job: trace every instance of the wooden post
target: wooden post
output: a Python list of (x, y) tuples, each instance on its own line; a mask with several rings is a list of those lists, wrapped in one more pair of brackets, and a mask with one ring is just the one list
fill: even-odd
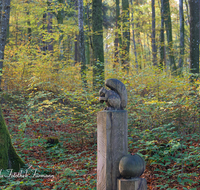
[(117, 180), (120, 176), (119, 167), (119, 161), (123, 156), (128, 154), (127, 129), (128, 131), (127, 122), (128, 117), (126, 110), (105, 110), (97, 113), (97, 119), (97, 190), (117, 190)]
[(147, 190), (147, 182), (145, 178), (133, 178), (129, 179), (117, 179), (118, 185), (118, 186), (117, 190)]

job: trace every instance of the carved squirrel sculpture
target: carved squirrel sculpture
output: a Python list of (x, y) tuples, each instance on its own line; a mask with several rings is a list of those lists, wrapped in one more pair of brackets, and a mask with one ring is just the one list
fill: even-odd
[(104, 109), (107, 110), (122, 110), (126, 107), (127, 103), (127, 93), (125, 85), (120, 81), (117, 79), (107, 79), (104, 84), (112, 90), (108, 90), (103, 87), (101, 88), (99, 92), (100, 96), (99, 99), (102, 104), (105, 101), (108, 107)]

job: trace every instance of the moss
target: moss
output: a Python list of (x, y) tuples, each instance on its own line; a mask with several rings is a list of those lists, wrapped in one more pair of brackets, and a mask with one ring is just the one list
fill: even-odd
[(15, 149), (12, 144), (9, 132), (6, 125), (5, 120), (4, 120), (1, 107), (0, 108), (0, 169), (12, 169), (15, 171), (19, 171), (19, 169), (25, 165), (21, 158), (18, 155), (15, 150)]

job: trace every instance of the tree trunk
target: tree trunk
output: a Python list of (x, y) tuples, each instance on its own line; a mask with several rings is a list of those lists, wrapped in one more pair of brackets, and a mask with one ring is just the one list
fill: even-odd
[[(49, 34), (52, 34), (52, 20), (53, 16), (51, 10), (50, 6), (51, 8), (51, 1), (53, 0), (49, 0), (47, 1), (48, 5), (48, 17), (47, 30)], [(52, 37), (48, 43), (47, 42), (48, 46), (47, 48), (52, 54), (53, 50), (53, 43), (52, 45), (53, 40)]]
[(78, 40), (79, 36), (79, 35), (75, 33), (75, 39), (74, 43), (75, 49), (75, 53), (74, 57), (75, 55), (74, 60), (74, 67), (76, 63), (79, 62), (79, 51), (78, 44), (79, 38)]
[(153, 64), (155, 67), (157, 64), (157, 50), (155, 38), (156, 34), (155, 33), (155, 2), (156, 1), (152, 0), (152, 50)]
[(27, 34), (28, 38), (28, 41), (31, 41), (31, 33), (32, 33), (30, 20), (30, 16), (29, 5), (30, 1), (29, 0), (25, 3), (27, 3), (27, 9), (26, 7), (27, 11), (26, 9), (27, 20), (28, 30), (27, 29), (28, 36)]
[(113, 65), (113, 68), (115, 68), (115, 64), (116, 63), (119, 63), (119, 42), (121, 45), (121, 41), (119, 40), (121, 40), (120, 27), (121, 29), (120, 25), (121, 27), (120, 22), (120, 13), (119, 0), (116, 0), (116, 29), (117, 31), (115, 33), (114, 48), (115, 46), (114, 53), (114, 62), (115, 62)]
[(171, 16), (170, 11), (169, 0), (163, 0), (164, 4), (163, 2), (164, 11), (164, 15), (165, 27), (167, 34), (168, 47), (169, 55), (170, 68), (173, 73), (176, 71), (176, 67), (173, 53), (173, 46), (172, 33)]
[(93, 48), (94, 56), (93, 75), (93, 88), (99, 88), (99, 85), (102, 86), (104, 85), (104, 59), (103, 40), (103, 27), (102, 8), (102, 0), (93, 0), (92, 3), (92, 19), (93, 37)]
[(80, 53), (81, 69), (81, 73), (82, 83), (85, 85), (83, 86), (87, 86), (86, 75), (86, 66), (85, 53), (84, 36), (84, 29), (83, 24), (84, 20), (83, 13), (83, 0), (78, 0), (78, 20), (79, 30), (80, 42), (79, 40)]
[[(135, 66), (138, 73), (138, 67), (137, 54), (136, 47), (135, 36), (134, 25), (133, 10), (133, 6), (132, 8), (131, 15), (132, 29), (133, 42), (134, 48), (135, 62)], [(132, 0), (130, 1), (131, 5), (132, 7), (133, 5)]]
[(89, 40), (89, 36), (87, 35), (85, 35), (85, 47), (86, 61), (86, 65), (89, 65), (90, 63), (90, 49)]
[(199, 7), (198, 0), (189, 0), (190, 12), (190, 72), (194, 74), (197, 73), (199, 73)]
[(0, 0), (0, 20), (1, 18), (0, 23), (0, 92), (1, 90), (1, 86), (2, 72), (3, 66), (4, 52), (6, 41), (7, 34), (7, 30), (9, 26), (10, 7), (10, 0)]
[[(200, 39), (200, 11), (199, 13), (199, 41)], [(199, 1), (199, 12), (200, 10), (200, 0)]]
[(129, 19), (130, 21), (129, 10), (129, 4), (128, 0), (122, 0), (122, 14), (123, 18), (122, 29), (123, 33), (122, 48), (122, 63), (123, 69), (126, 69), (128, 73), (129, 69), (129, 57), (130, 41), (130, 23)]
[(16, 152), (14, 147), (13, 146), (11, 142), (11, 138), (10, 137), (9, 132), (5, 123), (5, 120), (4, 120), (1, 107), (0, 108), (0, 151), (0, 168), (3, 169), (12, 169), (15, 171), (19, 171), (19, 169), (25, 165), (21, 158), (20, 158)]
[[(12, 169), (15, 171), (19, 171), (20, 167), (24, 166), (25, 165), (24, 163), (18, 155), (15, 150), (11, 142), (11, 139), (6, 125), (3, 116), (1, 106), (0, 107), (0, 168), (3, 169)], [(2, 73), (4, 54), (5, 45), (6, 41), (7, 29), (9, 24), (10, 4), (10, 0), (0, 0), (0, 16), (1, 20), (0, 25), (0, 64), (1, 73)], [(0, 85), (1, 83), (1, 74), (0, 76)]]
[(164, 64), (164, 57), (165, 53), (164, 42), (164, 2), (165, 1), (161, 0), (161, 23), (160, 38), (160, 63), (159, 65), (161, 69), (163, 68)]
[[(89, 40), (88, 38), (88, 46), (89, 44), (91, 48), (93, 50), (92, 38), (91, 31), (91, 26), (89, 12), (89, 4), (88, 2), (86, 8), (87, 6), (87, 14), (86, 18), (87, 16), (87, 21), (88, 31), (90, 34), (88, 36)], [(91, 63), (93, 66), (94, 58), (93, 52), (94, 53), (92, 50), (91, 52), (92, 55), (91, 56), (92, 58), (90, 62), (90, 57), (88, 57), (88, 63), (92, 62)], [(90, 51), (89, 50), (89, 45), (88, 47), (88, 54)]]
[(180, 55), (179, 62), (179, 66), (180, 72), (179, 70), (180, 74), (183, 66), (184, 54), (184, 21), (183, 6), (183, 0), (179, 0), (179, 10), (180, 26)]
[[(59, 59), (62, 60), (64, 56), (63, 47), (63, 40), (62, 42), (63, 38), (63, 31), (61, 29), (60, 25), (63, 25), (64, 17), (64, 10), (62, 6), (61, 8), (59, 8), (57, 16), (58, 27), (60, 35), (59, 33), (59, 48), (60, 52)], [(64, 0), (58, 0), (59, 5), (60, 4), (64, 4)]]
[[(42, 35), (42, 50), (44, 55), (46, 55), (47, 46), (46, 41), (45, 42)], [(43, 31), (47, 30), (46, 29), (46, 25), (47, 23), (46, 20), (46, 12), (44, 12), (43, 15), (43, 21), (42, 19), (43, 27)]]

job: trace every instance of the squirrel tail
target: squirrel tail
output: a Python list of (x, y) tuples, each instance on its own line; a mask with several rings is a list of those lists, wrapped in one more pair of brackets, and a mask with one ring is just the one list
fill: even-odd
[(126, 107), (127, 103), (127, 91), (125, 86), (122, 82), (117, 79), (108, 79), (105, 81), (105, 85), (111, 89), (112, 90), (119, 94), (119, 95), (121, 99), (121, 108), (124, 109)]

